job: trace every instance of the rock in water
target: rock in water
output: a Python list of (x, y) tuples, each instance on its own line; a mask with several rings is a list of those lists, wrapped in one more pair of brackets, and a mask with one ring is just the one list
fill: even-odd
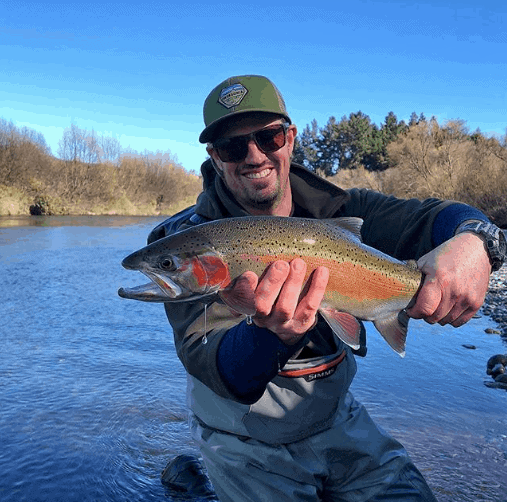
[(493, 334), (500, 335), (501, 333), (501, 331), (494, 329), (490, 328), (486, 328), (488, 329), (485, 329), (485, 333), (489, 334)]
[(495, 382), (498, 383), (506, 384), (507, 386), (507, 374), (503, 373), (502, 374), (498, 374), (495, 378)]
[[(507, 355), (500, 354), (496, 354), (498, 355), (493, 356), (488, 360), (487, 365), (487, 369), (486, 371), (488, 375), (492, 375), (493, 370), (495, 367), (496, 369), (499, 364), (503, 366), (507, 366)], [(493, 378), (495, 378), (494, 375)]]
[(213, 487), (199, 458), (193, 455), (179, 455), (169, 461), (161, 475), (161, 483), (173, 490), (180, 492), (185, 492), (191, 496), (202, 497), (212, 500), (217, 500)]
[(496, 379), (497, 377), (498, 376), (505, 373), (505, 366), (504, 366), (501, 364), (496, 364), (491, 370), (491, 374), (492, 378)]

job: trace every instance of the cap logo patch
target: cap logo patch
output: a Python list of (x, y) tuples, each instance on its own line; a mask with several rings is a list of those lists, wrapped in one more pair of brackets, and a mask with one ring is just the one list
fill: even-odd
[(248, 91), (242, 84), (236, 83), (221, 90), (218, 100), (219, 103), (228, 109), (233, 107), (239, 105)]

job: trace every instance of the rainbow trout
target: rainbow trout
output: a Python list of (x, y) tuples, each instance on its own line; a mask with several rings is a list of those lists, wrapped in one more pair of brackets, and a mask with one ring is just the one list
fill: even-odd
[(399, 315), (417, 293), (423, 277), (414, 262), (402, 262), (362, 243), (360, 236), (362, 220), (358, 218), (342, 218), (322, 220), (268, 216), (253, 216), (218, 220), (192, 227), (161, 239), (131, 254), (121, 262), (124, 268), (143, 272), (152, 282), (132, 288), (120, 288), (118, 294), (124, 298), (153, 302), (203, 301), (207, 304), (220, 299), (236, 311), (248, 315), (253, 315), (237, 301), (231, 303), (225, 289), (241, 274), (249, 270), (261, 275), (267, 265), (277, 260), (289, 261), (298, 256), (307, 263), (307, 279), (316, 266), (326, 266), (330, 272), (329, 282), (319, 311), (338, 337), (351, 347), (359, 348), (360, 325), (357, 319), (371, 321), (390, 346), (403, 357), (409, 316)]

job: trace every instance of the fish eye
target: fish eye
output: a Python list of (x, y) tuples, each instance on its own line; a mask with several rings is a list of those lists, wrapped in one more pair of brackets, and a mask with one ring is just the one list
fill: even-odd
[(176, 269), (174, 262), (171, 258), (165, 258), (160, 264), (161, 268), (165, 270), (172, 271)]

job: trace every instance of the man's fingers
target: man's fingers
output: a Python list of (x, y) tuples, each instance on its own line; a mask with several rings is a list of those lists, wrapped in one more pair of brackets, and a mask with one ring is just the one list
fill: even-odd
[[(466, 313), (467, 315), (471, 311), (467, 302), (464, 299), (452, 298), (445, 302), (445, 308), (441, 308), (441, 315), (439, 312), (439, 317), (437, 321), (441, 326), (448, 324), (454, 324), (459, 319)], [(436, 311), (435, 315), (436, 317), (437, 313)]]
[(424, 319), (431, 323), (437, 322), (437, 320), (430, 319), (438, 308), (442, 300), (442, 292), (440, 287), (436, 281), (432, 281), (427, 276), (416, 298), (415, 304), (407, 310), (407, 314), (412, 318), (417, 319)]
[(325, 267), (318, 267), (311, 274), (300, 296), (299, 302), (293, 318), (293, 328), (303, 333), (309, 330), (315, 324), (317, 312), (320, 306), (325, 293), (329, 277), (329, 269)]
[(277, 298), (290, 272), (290, 267), (288, 263), (284, 261), (276, 261), (266, 269), (264, 274), (260, 278), (259, 283), (255, 292), (256, 300), (256, 312), (259, 317), (268, 316), (271, 312)]
[(284, 324), (288, 322), (293, 318), (298, 302), (301, 290), (305, 277), (307, 267), (305, 262), (300, 258), (296, 258), (290, 262), (289, 273), (276, 300), (276, 304), (271, 315), (273, 322), (277, 324)]
[(450, 323), (452, 326), (457, 328), (462, 326), (466, 323), (473, 318), (477, 311), (472, 308), (469, 308), (461, 314), (458, 318), (451, 322)]
[(255, 292), (258, 282), (258, 277), (254, 272), (248, 271), (239, 276), (228, 286), (219, 293), (221, 298), (227, 306), (228, 306), (236, 313), (251, 315), (255, 315)]
[(488, 286), (491, 267), (490, 261), (481, 238), (471, 233), (462, 233), (450, 239), (420, 258), (417, 265), (426, 277), (413, 305), (407, 308), (407, 312), (411, 317), (424, 320), (430, 323), (450, 324), (457, 327), (462, 325), (473, 317), (484, 301)]
[(455, 327), (459, 327), (469, 321), (480, 307), (480, 301), (473, 303), (466, 297), (460, 297), (453, 295), (449, 288), (446, 291), (438, 282), (429, 280), (423, 286), (420, 291), (413, 306), (406, 310), (409, 316), (416, 319), (422, 319), (431, 324), (439, 323), (441, 325), (451, 324)]
[(302, 258), (295, 258), (289, 264), (285, 262), (275, 262), (261, 277), (256, 292), (256, 301), (257, 313), (253, 318), (254, 322), (259, 326), (267, 328), (274, 332), (286, 343), (294, 343), (310, 329), (314, 323), (316, 314), (325, 292), (329, 276), (329, 270), (325, 267), (319, 267), (313, 271), (305, 285), (307, 266)]

